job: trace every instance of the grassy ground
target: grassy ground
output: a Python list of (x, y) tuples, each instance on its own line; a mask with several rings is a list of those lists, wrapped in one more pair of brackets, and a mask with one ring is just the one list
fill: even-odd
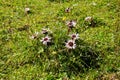
[[(66, 0), (61, 1), (57, 0), (0, 0), (0, 79), (3, 80), (115, 80), (119, 80), (120, 78), (120, 24), (119, 26), (120, 21), (119, 17), (120, 17), (120, 0), (70, 0), (66, 1)], [(76, 49), (72, 50), (68, 50), (65, 46), (65, 42), (70, 39), (68, 35), (68, 28), (65, 22), (69, 20), (76, 20), (77, 22), (76, 28), (72, 29), (69, 34), (74, 33), (78, 33), (80, 38), (76, 42)], [(29, 37), (36, 32), (41, 32), (42, 28), (48, 28), (53, 32), (48, 34), (48, 35), (52, 37), (52, 45), (48, 46), (43, 45), (40, 41), (45, 35), (40, 33), (37, 38), (33, 39), (33, 40)], [(85, 18), (89, 16), (93, 17), (93, 21), (96, 23), (92, 26), (85, 22)], [(30, 13), (25, 13), (24, 9), (27, 7), (31, 8), (30, 9)], [(66, 14), (65, 9), (69, 7), (72, 10)]]

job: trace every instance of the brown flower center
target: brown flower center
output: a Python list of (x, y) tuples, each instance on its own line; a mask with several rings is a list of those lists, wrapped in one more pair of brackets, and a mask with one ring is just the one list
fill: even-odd
[(73, 40), (75, 37), (76, 39), (76, 35), (72, 35)]
[(72, 47), (74, 45), (73, 42), (69, 42), (68, 45)]
[(73, 23), (71, 22), (69, 22), (69, 26), (73, 26)]
[(44, 38), (44, 41), (47, 41), (48, 39), (49, 38)]

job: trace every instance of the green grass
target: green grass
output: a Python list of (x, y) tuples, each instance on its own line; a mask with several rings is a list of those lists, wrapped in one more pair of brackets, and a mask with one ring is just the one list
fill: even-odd
[[(120, 21), (119, 17), (120, 17), (120, 0), (0, 0), (0, 79), (3, 80), (64, 80), (68, 79), (69, 80), (109, 80), (113, 78), (119, 80), (120, 78), (120, 36), (120, 24), (119, 26)], [(76, 28), (72, 29), (72, 30), (69, 34), (74, 33), (79, 33), (79, 38), (76, 42), (76, 49), (72, 50), (68, 50), (65, 46), (65, 42), (71, 38), (68, 35), (68, 27), (64, 22), (69, 20), (76, 20), (77, 22)], [(43, 45), (40, 41), (45, 35), (40, 33), (37, 39), (32, 40), (28, 38), (36, 32), (41, 32), (42, 28), (48, 28), (53, 32), (48, 34), (48, 35), (52, 37), (52, 45), (48, 46)], [(94, 26), (91, 26), (83, 20), (88, 16), (91, 16), (96, 24)], [(24, 10), (28, 6), (32, 12), (26, 15)], [(65, 13), (65, 9), (69, 7), (71, 9), (70, 13)], [(95, 1), (96, 5), (93, 4)]]

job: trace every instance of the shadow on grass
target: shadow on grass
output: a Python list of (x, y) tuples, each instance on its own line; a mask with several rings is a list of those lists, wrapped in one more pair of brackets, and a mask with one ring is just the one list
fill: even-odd
[(54, 55), (54, 59), (52, 58), (51, 57), (52, 61), (50, 59), (50, 63), (49, 67), (46, 68), (46, 71), (49, 72), (53, 72), (54, 74), (59, 73), (65, 73), (63, 72), (67, 73), (67, 74), (70, 78), (71, 73), (72, 74), (76, 75), (87, 71), (90, 69), (92, 69), (99, 68), (99, 64), (101, 61), (100, 55), (100, 51), (96, 51), (94, 47), (90, 46), (89, 44), (84, 42), (83, 40), (79, 40), (75, 42), (77, 42), (77, 48), (74, 50), (66, 50), (68, 49), (59, 52), (58, 50), (56, 55)]

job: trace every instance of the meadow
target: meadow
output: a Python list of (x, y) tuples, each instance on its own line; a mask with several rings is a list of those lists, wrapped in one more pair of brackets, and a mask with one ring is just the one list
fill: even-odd
[(0, 80), (120, 80), (120, 0), (0, 0)]

